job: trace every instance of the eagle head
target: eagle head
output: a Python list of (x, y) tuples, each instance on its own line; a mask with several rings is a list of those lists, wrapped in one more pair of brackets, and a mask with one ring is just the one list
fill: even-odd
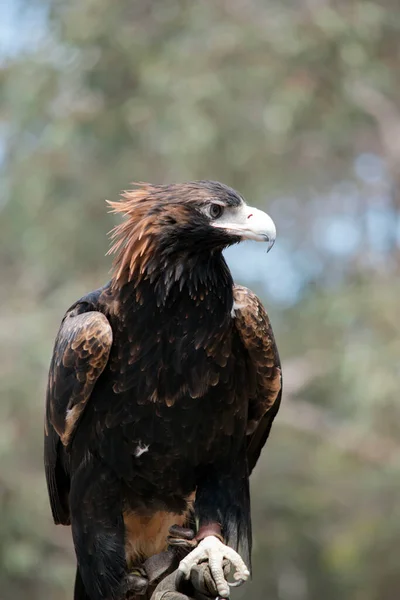
[(123, 192), (120, 202), (109, 202), (113, 213), (122, 213), (124, 221), (113, 229), (111, 237), (114, 242), (109, 252), (115, 254), (113, 281), (119, 285), (144, 276), (150, 278), (155, 277), (155, 273), (169, 270), (172, 264), (182, 264), (185, 260), (191, 262), (196, 257), (214, 254), (233, 244), (249, 239), (268, 243), (268, 251), (275, 242), (276, 232), (274, 223), (268, 215), (259, 209), (248, 206), (242, 197), (235, 190), (221, 183), (212, 181), (196, 181), (185, 183), (168, 185), (136, 184), (135, 189)]

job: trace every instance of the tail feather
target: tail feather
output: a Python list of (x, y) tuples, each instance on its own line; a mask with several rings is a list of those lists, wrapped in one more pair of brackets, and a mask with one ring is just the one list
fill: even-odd
[(252, 533), (250, 505), (249, 482), (247, 477), (242, 482), (242, 487), (235, 499), (237, 501), (231, 504), (226, 512), (223, 516), (222, 528), (224, 533), (224, 537), (227, 544), (239, 552), (245, 563), (251, 572)]
[(74, 589), (74, 600), (91, 600), (85, 589), (80, 573), (79, 569), (77, 566), (76, 573)]

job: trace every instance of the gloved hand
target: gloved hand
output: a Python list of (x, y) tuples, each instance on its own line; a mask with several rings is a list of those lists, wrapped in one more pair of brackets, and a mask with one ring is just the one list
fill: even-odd
[[(175, 571), (160, 582), (151, 597), (151, 600), (214, 600), (219, 596), (212, 576), (207, 561), (193, 567), (189, 580), (185, 580), (182, 573)], [(225, 577), (229, 574), (230, 566), (229, 561), (224, 561), (224, 571)]]

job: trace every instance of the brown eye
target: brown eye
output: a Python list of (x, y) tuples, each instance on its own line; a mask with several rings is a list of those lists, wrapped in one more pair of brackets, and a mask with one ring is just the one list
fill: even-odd
[(222, 206), (218, 204), (214, 203), (210, 205), (209, 211), (211, 218), (216, 219), (220, 217), (222, 215), (223, 211), (223, 206)]

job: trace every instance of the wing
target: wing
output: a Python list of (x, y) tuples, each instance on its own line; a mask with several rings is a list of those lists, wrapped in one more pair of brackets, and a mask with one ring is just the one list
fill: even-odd
[(269, 434), (273, 420), (278, 411), (281, 398), (282, 387), (281, 368), (278, 352), (268, 316), (260, 300), (253, 292), (242, 286), (234, 286), (234, 302), (235, 324), (248, 355), (249, 389), (249, 403), (247, 432), (248, 436), (247, 449), (249, 472), (253, 469), (258, 459)]
[(58, 523), (69, 524), (68, 494), (69, 490), (69, 479), (66, 453), (64, 448), (68, 447), (78, 423), (97, 380), (107, 363), (112, 343), (112, 329), (107, 319), (102, 313), (94, 311), (79, 314), (79, 305), (66, 315), (62, 323), (56, 340), (50, 367), (46, 400), (44, 460), (47, 484), (54, 521)]

